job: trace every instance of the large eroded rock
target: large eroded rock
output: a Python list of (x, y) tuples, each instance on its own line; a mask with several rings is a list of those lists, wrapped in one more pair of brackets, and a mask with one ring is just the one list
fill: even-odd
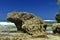
[(43, 20), (36, 16), (30, 13), (26, 12), (12, 12), (7, 15), (7, 20), (12, 22), (15, 23), (16, 26), (18, 31), (22, 31), (31, 35), (34, 36), (46, 35), (46, 31), (45, 31), (47, 26)]
[(24, 23), (25, 21), (30, 19), (34, 17), (34, 15), (26, 12), (10, 12), (12, 13), (8, 13), (7, 18), (7, 20), (12, 22), (15, 23), (16, 26), (18, 31), (21, 30), (22, 30), (21, 27)]

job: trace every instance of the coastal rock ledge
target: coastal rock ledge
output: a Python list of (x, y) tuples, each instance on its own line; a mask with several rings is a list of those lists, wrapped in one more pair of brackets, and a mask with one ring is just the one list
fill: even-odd
[(42, 37), (46, 36), (46, 31), (45, 31), (47, 26), (44, 21), (40, 18), (31, 13), (25, 12), (10, 12), (9, 14), (8, 12), (7, 19), (8, 21), (12, 22), (16, 25), (17, 31), (23, 31), (21, 32), (26, 33), (34, 37), (37, 37), (44, 36)]

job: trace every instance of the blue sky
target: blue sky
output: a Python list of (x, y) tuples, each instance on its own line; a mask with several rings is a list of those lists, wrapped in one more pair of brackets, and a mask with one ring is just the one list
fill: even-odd
[(35, 14), (35, 15), (40, 17), (45, 20), (47, 19), (51, 20), (49, 19), (56, 19), (54, 18), (55, 14), (59, 11), (58, 10), (57, 0), (0, 0), (0, 20), (6, 20), (6, 16), (8, 12), (18, 11), (19, 12), (29, 12)]

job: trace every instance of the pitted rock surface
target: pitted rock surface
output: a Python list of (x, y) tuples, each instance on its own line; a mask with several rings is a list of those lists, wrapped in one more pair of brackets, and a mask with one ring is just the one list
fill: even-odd
[(60, 23), (54, 23), (52, 26), (53, 33), (56, 34), (56, 33), (60, 34)]
[(12, 22), (15, 23), (16, 26), (18, 31), (23, 31), (21, 32), (28, 33), (30, 35), (35, 36), (39, 36), (44, 35), (45, 36), (46, 35), (46, 31), (45, 31), (47, 26), (44, 21), (40, 18), (31, 13), (25, 12), (12, 12), (7, 15), (7, 20)]

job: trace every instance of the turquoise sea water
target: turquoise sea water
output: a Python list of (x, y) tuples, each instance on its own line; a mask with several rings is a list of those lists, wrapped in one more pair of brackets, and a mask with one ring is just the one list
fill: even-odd
[(4, 20), (0, 20), (0, 22), (8, 22), (10, 21)]
[[(55, 20), (43, 20), (47, 23), (55, 23), (57, 21)], [(0, 20), (0, 22), (10, 22), (7, 20)]]
[(6, 31), (10, 30), (15, 31), (17, 30), (15, 25), (12, 23), (6, 20), (0, 20), (0, 31)]

